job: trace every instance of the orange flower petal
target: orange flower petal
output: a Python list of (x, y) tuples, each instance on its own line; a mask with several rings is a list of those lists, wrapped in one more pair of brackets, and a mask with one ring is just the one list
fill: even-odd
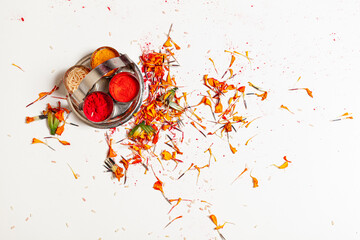
[(180, 46), (179, 46), (171, 39), (170, 39), (172, 44), (174, 45), (176, 50), (180, 50), (181, 49)]
[(170, 37), (168, 37), (166, 41), (163, 45), (165, 47), (171, 47), (172, 46)]
[(26, 117), (26, 122), (27, 124), (31, 122), (35, 121), (34, 117)]
[(216, 72), (217, 73), (218, 73), (217, 68), (216, 70), (215, 64), (213, 60), (214, 59), (209, 58), (210, 62), (211, 61)]
[(287, 160), (287, 157), (285, 156), (282, 158), (287, 162), (291, 163), (291, 161)]
[(254, 136), (250, 138), (246, 141), (245, 146), (249, 145), (247, 144), (257, 135)]
[(231, 61), (229, 65), (229, 68), (232, 66), (235, 60), (236, 59), (234, 55), (231, 56)]
[(55, 117), (60, 121), (65, 121), (64, 116), (64, 110), (61, 110), (55, 113)]
[(64, 124), (60, 126), (56, 129), (56, 134), (60, 136), (61, 136), (64, 131), (65, 124)]
[(154, 189), (159, 191), (163, 193), (164, 195), (163, 188), (163, 184), (159, 179), (158, 181), (154, 183), (153, 187)]
[(263, 94), (255, 94), (259, 97), (261, 97), (261, 101), (264, 101), (267, 97), (268, 94), (266, 90)]
[(295, 114), (293, 112), (289, 110), (289, 108), (283, 105), (282, 105), (279, 107), (288, 111), (293, 114)]
[(58, 139), (59, 142), (64, 145), (70, 145), (70, 143), (66, 141)]
[(120, 167), (116, 165), (117, 167), (115, 171), (114, 172), (115, 176), (118, 180), (119, 182), (120, 180), (124, 175), (123, 172), (123, 168)]
[(219, 100), (215, 107), (215, 113), (222, 113), (223, 109), (223, 107), (220, 101), (221, 100)]
[(209, 217), (213, 223), (217, 226), (218, 226), (218, 224), (216, 216), (212, 214), (212, 215), (209, 216)]
[(230, 147), (232, 153), (235, 154), (237, 151), (238, 150), (229, 143), (229, 147)]
[(45, 144), (44, 142), (36, 138), (33, 138), (32, 140), (32, 144), (40, 143)]
[(250, 174), (250, 176), (252, 179), (253, 184), (253, 188), (259, 187), (258, 182), (258, 180)]
[(117, 155), (115, 151), (113, 150), (111, 146), (109, 147), (108, 158), (115, 158)]
[(312, 90), (311, 92), (308, 88), (304, 88), (304, 91), (305, 89), (307, 93), (312, 99), (313, 97)]
[(74, 177), (76, 178), (74, 179), (78, 179), (77, 173), (76, 175), (75, 173), (69, 164), (67, 164), (72, 172)]
[(244, 174), (248, 169), (246, 166), (245, 169), (236, 177), (232, 183), (232, 184)]
[(278, 166), (274, 164), (273, 165), (280, 169), (284, 169), (288, 167), (288, 163), (286, 160), (282, 165)]
[(163, 160), (171, 160), (172, 158), (172, 157), (171, 153), (165, 150), (163, 150), (161, 154)]

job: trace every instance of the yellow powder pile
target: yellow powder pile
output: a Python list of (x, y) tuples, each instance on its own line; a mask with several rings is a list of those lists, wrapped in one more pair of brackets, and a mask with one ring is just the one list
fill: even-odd
[[(114, 49), (110, 47), (102, 47), (93, 52), (93, 53), (91, 57), (91, 68), (93, 69), (95, 68), (104, 62), (110, 59), (117, 57), (119, 57), (119, 53)], [(111, 76), (116, 70), (116, 69), (110, 72), (106, 75), (104, 76)]]

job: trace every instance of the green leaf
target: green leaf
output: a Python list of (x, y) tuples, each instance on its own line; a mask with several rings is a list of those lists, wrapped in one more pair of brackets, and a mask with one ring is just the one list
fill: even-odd
[(142, 122), (134, 127), (130, 132), (129, 135), (131, 138), (132, 136), (136, 137), (141, 134), (142, 131), (144, 131), (148, 134), (150, 134), (150, 133), (155, 131), (155, 130), (152, 126), (148, 125), (145, 124), (145, 121)]
[(138, 134), (137, 130), (140, 129), (141, 131), (140, 124), (137, 125), (130, 131), (129, 136), (132, 137), (136, 132)]
[[(164, 93), (161, 98), (163, 100), (161, 101), (166, 101), (167, 103), (171, 101), (172, 101), (175, 96), (175, 93), (178, 88), (176, 87), (174, 88), (173, 88), (170, 90)], [(166, 95), (168, 96), (165, 99), (164, 98)], [(168, 94), (170, 95), (168, 95), (167, 94)]]
[(178, 111), (182, 111), (184, 109), (176, 103), (174, 102), (169, 102), (168, 106), (169, 104), (169, 108), (170, 107)]
[(56, 118), (54, 113), (53, 112), (49, 112), (48, 115), (48, 125), (50, 129), (50, 133), (51, 135), (55, 135), (57, 128), (59, 124), (59, 120)]
[(151, 134), (150, 133), (155, 131), (155, 130), (152, 126), (148, 125), (142, 125), (141, 127), (147, 134)]

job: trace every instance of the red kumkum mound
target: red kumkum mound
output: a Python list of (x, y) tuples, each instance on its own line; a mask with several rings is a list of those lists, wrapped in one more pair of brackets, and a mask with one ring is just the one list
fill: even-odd
[(133, 76), (126, 72), (122, 72), (117, 74), (111, 79), (109, 86), (109, 90), (111, 95), (116, 101), (121, 102), (128, 102), (134, 99), (138, 93), (139, 91), (139, 84), (138, 82)]
[(95, 122), (99, 122), (103, 121), (108, 118), (111, 114), (113, 109), (113, 101), (110, 96), (102, 92), (94, 92), (89, 95), (86, 98), (84, 102), (83, 110), (86, 117), (91, 121)]

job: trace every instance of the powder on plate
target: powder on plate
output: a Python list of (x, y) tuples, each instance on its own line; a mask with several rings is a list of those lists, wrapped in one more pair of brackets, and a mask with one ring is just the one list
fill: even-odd
[(120, 102), (128, 102), (134, 99), (137, 95), (139, 91), (139, 84), (138, 82), (133, 76), (126, 72), (122, 72), (117, 74), (111, 79), (109, 86), (110, 95), (117, 101)]
[[(91, 68), (93, 69), (110, 59), (120, 56), (118, 52), (114, 49), (110, 47), (101, 47), (96, 50), (95, 50), (91, 56)], [(116, 69), (114, 69), (104, 76), (110, 76), (115, 73)]]
[(84, 78), (90, 71), (89, 69), (84, 66), (83, 66), (77, 65), (79, 66), (74, 66), (72, 67), (66, 72), (64, 80), (64, 84), (67, 89), (70, 93), (72, 93), (77, 89), (81, 82)]
[(110, 96), (102, 92), (94, 92), (89, 95), (86, 98), (84, 102), (83, 110), (86, 117), (91, 121), (95, 122), (99, 122), (103, 121), (108, 118), (111, 114), (113, 109), (113, 101)]

